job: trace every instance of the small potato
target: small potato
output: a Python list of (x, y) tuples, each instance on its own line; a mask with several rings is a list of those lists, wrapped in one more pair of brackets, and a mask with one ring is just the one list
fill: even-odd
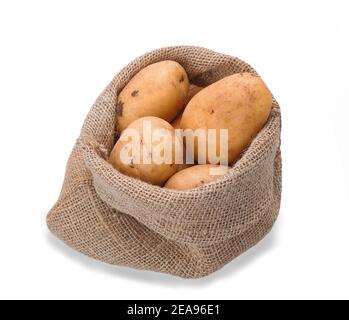
[[(197, 129), (203, 129), (206, 136), (206, 164), (209, 156), (220, 156), (220, 134), (219, 129), (228, 129), (228, 162), (232, 164), (249, 145), (266, 123), (271, 111), (272, 101), (272, 96), (266, 85), (259, 76), (251, 73), (239, 73), (225, 78), (207, 87), (194, 96), (185, 109), (181, 120), (180, 127), (184, 129), (190, 129), (194, 131)], [(216, 149), (211, 141), (211, 147), (209, 148), (207, 129), (216, 129), (217, 134), (216, 139)], [(198, 149), (199, 141), (196, 136), (194, 145), (195, 159), (198, 160)]]
[(149, 65), (136, 74), (118, 95), (116, 110), (116, 119), (117, 127), (119, 132), (123, 131), (130, 124), (141, 117), (150, 116), (158, 117), (170, 122), (182, 111), (189, 88), (189, 82), (187, 74), (183, 67), (178, 62), (168, 60)]
[[(152, 184), (162, 186), (171, 176), (177, 172), (177, 166), (174, 164), (175, 160), (175, 133), (173, 128), (169, 123), (162, 119), (154, 117), (143, 117), (130, 124), (127, 129), (123, 131), (110, 156), (109, 160), (113, 167), (124, 174)], [(170, 147), (169, 152), (170, 164), (155, 162), (155, 154), (160, 155), (163, 159), (167, 153), (165, 147), (166, 146)], [(166, 139), (154, 139), (154, 131), (159, 129), (168, 134)], [(133, 135), (129, 135), (135, 133), (139, 136), (138, 143), (133, 151), (130, 147), (132, 142), (137, 142)], [(143, 127), (151, 125), (149, 132), (152, 138), (149, 144), (146, 136), (147, 134)], [(147, 160), (144, 162), (143, 154)]]
[[(203, 89), (203, 87), (195, 86), (197, 85), (190, 84), (189, 90), (185, 100), (184, 107), (186, 106), (195, 95)], [(174, 120), (173, 120), (171, 124), (175, 129), (179, 129), (180, 128), (180, 124), (183, 113), (182, 111)]]
[(220, 166), (214, 165), (197, 165), (187, 168), (177, 173), (170, 178), (165, 185), (165, 188), (173, 189), (178, 190), (185, 190), (197, 188), (216, 180), (222, 178), (222, 175), (212, 175), (209, 169), (217, 168)]

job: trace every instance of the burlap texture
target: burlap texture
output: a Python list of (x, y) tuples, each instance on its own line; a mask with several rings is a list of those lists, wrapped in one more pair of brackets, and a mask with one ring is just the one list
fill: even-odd
[(115, 124), (115, 110), (117, 94), (138, 71), (149, 64), (168, 59), (176, 61), (185, 68), (192, 83), (206, 86), (226, 76), (240, 72), (255, 72), (249, 65), (239, 59), (197, 47), (180, 46), (156, 50), (139, 57), (119, 72), (96, 101), (87, 117), (80, 136), (68, 162), (66, 176), (61, 194), (58, 201), (50, 212), (47, 219), (49, 229), (58, 237), (70, 246), (89, 256), (107, 263), (166, 273), (186, 278), (202, 277), (214, 272), (257, 243), (270, 231), (278, 215), (281, 195), (281, 165), (280, 142), (281, 117), (279, 107), (275, 99), (271, 115), (266, 125), (243, 155), (222, 179), (197, 189), (181, 192), (160, 188), (126, 176), (113, 169), (106, 160), (116, 141)]

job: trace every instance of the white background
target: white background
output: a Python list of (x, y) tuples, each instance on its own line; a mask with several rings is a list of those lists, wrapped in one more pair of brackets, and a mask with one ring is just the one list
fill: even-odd
[[(94, 1), (84, 0), (37, 1), (0, 0), (0, 132), (1, 136), (0, 179), (0, 298), (183, 299), (218, 299), (349, 298), (349, 152), (348, 148), (349, 82), (348, 1), (142, 1)], [(181, 44), (197, 45), (242, 58), (254, 66), (268, 84), (282, 107), (284, 178), (281, 216), (271, 234), (257, 246), (212, 276), (198, 280), (184, 280), (164, 275), (105, 265), (76, 253), (49, 234), (45, 224), (45, 217), (59, 195), (64, 175), (65, 164), (90, 106), (116, 73), (132, 59), (150, 50), (165, 46)]]

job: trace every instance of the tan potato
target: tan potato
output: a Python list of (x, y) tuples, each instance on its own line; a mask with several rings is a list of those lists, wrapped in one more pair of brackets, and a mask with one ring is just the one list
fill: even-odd
[[(197, 85), (190, 84), (189, 90), (184, 103), (184, 107), (186, 106), (195, 95), (203, 89), (203, 87), (195, 86)], [(172, 122), (171, 125), (176, 129), (180, 129), (180, 124), (183, 113), (182, 111)]]
[[(177, 167), (174, 163), (175, 147), (175, 135), (173, 127), (169, 123), (162, 119), (155, 117), (143, 117), (130, 124), (127, 129), (123, 131), (110, 156), (109, 160), (113, 167), (124, 174), (152, 184), (162, 186), (177, 171)], [(171, 164), (162, 163), (157, 165), (154, 160), (155, 150), (157, 150), (157, 154), (164, 156), (166, 140), (163, 139), (159, 141), (152, 139), (151, 144), (148, 144), (143, 131), (144, 126), (146, 122), (151, 123), (151, 134), (153, 134), (156, 129), (165, 129), (169, 136), (168, 143), (171, 143), (172, 151), (170, 155), (171, 160)], [(137, 141), (137, 140), (129, 136), (129, 129), (135, 130), (134, 132), (139, 134), (139, 144), (140, 148), (135, 148), (136, 152), (132, 153), (130, 148), (126, 149), (130, 145), (130, 141)], [(146, 153), (145, 156), (149, 162), (143, 162), (143, 146)], [(128, 158), (124, 159), (122, 154), (126, 154)]]
[[(239, 156), (249, 145), (265, 124), (271, 112), (272, 100), (272, 96), (267, 87), (259, 76), (249, 73), (240, 73), (225, 78), (207, 87), (194, 96), (187, 106), (183, 114), (180, 125), (181, 128), (194, 130), (199, 129), (217, 129), (216, 150), (212, 150), (211, 155), (220, 155), (220, 140), (219, 129), (228, 129), (228, 159), (230, 164), (236, 160)], [(195, 137), (195, 159), (198, 160), (198, 139)], [(206, 146), (206, 157), (208, 157), (208, 140)]]
[(178, 190), (185, 190), (197, 188), (216, 180), (222, 178), (222, 175), (210, 175), (210, 169), (220, 167), (216, 165), (196, 165), (189, 168), (187, 168), (177, 173), (170, 178), (165, 185), (165, 188), (173, 189)]
[(118, 131), (123, 131), (130, 124), (141, 117), (150, 116), (158, 117), (170, 122), (182, 111), (189, 88), (189, 81), (186, 72), (182, 66), (174, 61), (167, 60), (149, 65), (136, 74), (118, 95), (116, 110), (116, 119)]

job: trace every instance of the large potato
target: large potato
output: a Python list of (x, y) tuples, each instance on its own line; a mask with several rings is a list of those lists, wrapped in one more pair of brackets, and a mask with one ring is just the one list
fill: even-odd
[[(246, 149), (265, 124), (271, 112), (272, 100), (272, 95), (260, 77), (254, 74), (248, 73), (240, 73), (225, 78), (207, 87), (194, 96), (187, 106), (182, 117), (180, 126), (184, 129), (205, 129), (207, 138), (207, 129), (217, 129), (216, 150), (212, 150), (211, 155), (220, 155), (219, 129), (228, 129), (228, 159), (230, 163), (237, 159), (244, 149)], [(198, 160), (198, 139), (195, 137), (195, 159)], [(208, 157), (208, 140), (206, 146), (206, 157)]]
[(118, 95), (116, 110), (116, 118), (118, 130), (121, 131), (134, 121), (142, 117), (149, 116), (158, 117), (170, 122), (182, 111), (189, 88), (189, 83), (187, 74), (183, 67), (175, 61), (163, 61), (158, 63), (152, 64), (146, 67), (136, 74)]
[[(174, 157), (175, 153), (175, 135), (173, 127), (169, 123), (162, 119), (155, 117), (143, 117), (130, 124), (127, 129), (123, 131), (110, 156), (109, 162), (119, 171), (124, 174), (152, 184), (162, 186), (177, 170)], [(158, 129), (165, 130), (165, 132), (169, 134), (169, 140), (163, 139), (155, 140), (153, 138), (150, 144), (147, 143), (147, 139), (144, 134), (143, 129), (147, 124), (151, 124), (151, 129), (150, 134), (153, 135), (154, 131)], [(171, 163), (163, 163), (159, 164), (154, 161), (155, 151), (162, 156), (164, 156), (166, 143), (171, 144), (171, 155), (170, 153)], [(139, 149), (132, 153), (129, 147), (131, 141), (134, 142), (137, 140), (130, 137), (131, 131), (128, 129), (133, 129), (135, 133), (139, 133)], [(143, 161), (143, 155), (144, 153), (147, 160)], [(127, 159), (123, 158), (127, 154)]]
[(202, 186), (218, 179), (222, 178), (222, 175), (211, 175), (210, 169), (214, 168), (218, 168), (220, 166), (212, 165), (197, 165), (183, 170), (179, 172), (174, 175), (166, 182), (165, 187), (166, 188), (178, 190), (184, 190), (193, 189)]

